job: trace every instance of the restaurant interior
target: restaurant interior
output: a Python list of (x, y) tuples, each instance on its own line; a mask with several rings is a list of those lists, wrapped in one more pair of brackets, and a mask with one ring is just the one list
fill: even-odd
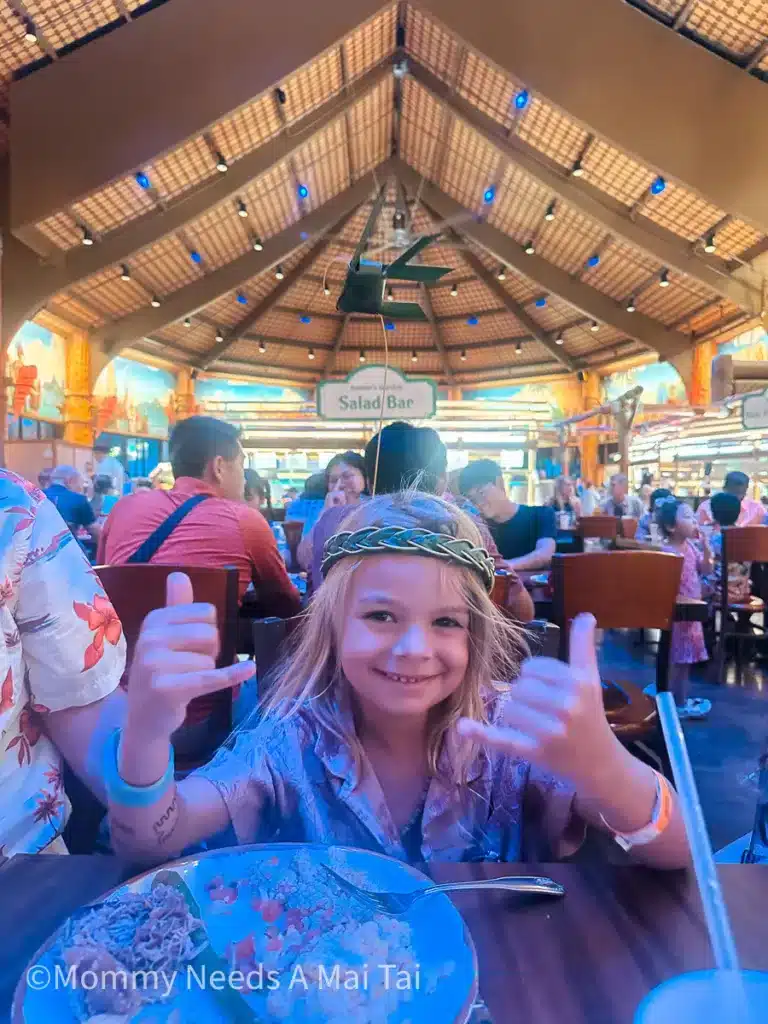
[[(550, 1024), (660, 1024), (675, 1019), (750, 1023), (768, 1019), (768, 684), (765, 610), (768, 592), (768, 6), (761, 0), (344, 0), (267, 5), (225, 0), (0, 0), (0, 482), (4, 505), (0, 722), (0, 921), (17, 940), (0, 958), (0, 1019), (12, 1021), (427, 1021)], [(652, 823), (614, 829), (577, 786), (557, 845), (451, 848), (430, 832), (439, 758), (402, 830), (362, 725), (366, 705), (350, 678), (353, 759), (337, 717), (323, 720), (341, 746), (310, 769), (308, 739), (283, 790), (284, 808), (309, 799), (312, 829), (285, 817), (267, 843), (213, 776), (236, 749), (258, 794), (253, 753), (236, 745), (259, 729), (326, 611), (322, 593), (352, 564), (342, 505), (359, 531), (386, 498), (386, 429), (437, 439), (437, 484), (429, 458), (406, 453), (402, 481), (469, 513), (430, 533), (416, 560), (411, 537), (355, 551), (357, 575), (376, 559), (458, 570), (455, 548), (434, 550), (436, 534), (480, 528), (484, 558), (461, 562), (464, 574), (486, 574), (496, 627), (525, 694), (527, 664), (570, 668), (552, 702), (582, 708), (579, 615), (595, 617), (599, 719), (617, 750), (656, 781)], [(214, 605), (218, 636), (211, 666), (232, 680), (207, 719), (192, 714), (210, 691), (188, 690), (165, 775), (151, 727), (134, 757), (124, 716), (113, 741), (71, 730), (82, 750), (97, 749), (97, 786), (47, 721), (107, 698), (106, 667), (130, 723), (152, 719), (136, 694), (146, 636), (196, 601)], [(253, 543), (228, 489), (182, 489), (212, 471), (204, 434), (190, 444), (206, 468), (175, 473), (185, 429), (208, 416), (236, 428)], [(79, 688), (38, 683), (43, 636), (66, 645), (66, 614), (90, 631)], [(320, 829), (325, 788), (350, 801), (371, 772), (396, 842), (379, 839), (376, 803), (355, 811), (369, 831)], [(179, 846), (194, 792), (214, 781), (228, 826)], [(230, 535), (265, 564), (272, 551), (292, 600), (268, 601), (255, 568), (245, 591)], [(153, 826), (156, 857), (131, 856), (154, 788), (174, 795)], [(135, 975), (158, 963), (175, 973), (167, 992), (135, 994)], [(178, 552), (188, 511), (189, 556), (164, 558), (150, 543), (169, 520)], [(537, 531), (519, 551), (509, 537), (522, 510)], [(41, 739), (51, 752), (44, 789), (32, 790), (25, 773), (44, 766)], [(605, 786), (597, 745), (579, 780)], [(228, 975), (222, 986), (179, 980), (199, 968)], [(171, 952), (150, 921), (164, 917), (184, 949)], [(172, 600), (174, 570), (190, 577), (192, 598)], [(354, 492), (330, 473), (334, 464), (361, 478)], [(287, 979), (311, 961), (315, 973), (297, 990)], [(61, 532), (41, 534), (48, 497)], [(116, 965), (130, 980), (86, 982)], [(399, 895), (444, 882), (451, 895)], [(670, 854), (677, 828), (685, 844), (684, 868)], [(160, 511), (142, 535), (140, 501)], [(336, 632), (339, 663), (327, 686), (349, 676)], [(407, 690), (412, 677), (389, 667), (389, 684)], [(531, 748), (527, 794), (541, 766)], [(66, 985), (50, 980), (76, 962)], [(441, 627), (440, 649), (457, 642)]]

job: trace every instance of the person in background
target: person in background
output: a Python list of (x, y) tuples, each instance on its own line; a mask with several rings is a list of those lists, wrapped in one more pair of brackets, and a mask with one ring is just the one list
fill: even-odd
[(651, 507), (651, 496), (653, 492), (652, 486), (648, 484), (643, 484), (640, 488), (639, 493), (639, 497), (646, 512), (650, 511)]
[(131, 483), (131, 493), (135, 494), (141, 492), (145, 492), (153, 490), (153, 484), (151, 478), (136, 478)]
[(324, 510), (327, 491), (325, 472), (311, 474), (306, 480), (302, 494), (285, 509), (285, 522), (296, 521), (303, 523), (302, 538), (307, 537)]
[(244, 491), (244, 499), (246, 503), (257, 510), (270, 520), (272, 511), (271, 498), (271, 490), (268, 481), (263, 478), (253, 469), (247, 468), (244, 471), (245, 484)]
[[(739, 471), (731, 471), (726, 476), (723, 491), (736, 497), (740, 503), (740, 514), (735, 525), (742, 526), (761, 525), (765, 518), (765, 510), (761, 502), (752, 499), (747, 496), (750, 481), (748, 475)], [(710, 531), (715, 531), (719, 528), (712, 514), (712, 499), (706, 499), (699, 507), (697, 511), (697, 520), (701, 526)]]
[(39, 488), (44, 491), (50, 486), (53, 469), (45, 468), (38, 473), (37, 479)]
[[(393, 494), (416, 487), (421, 491), (446, 497), (447, 471), (447, 450), (436, 431), (427, 427), (419, 428), (405, 422), (395, 422), (385, 427), (367, 443), (364, 459), (366, 477), (370, 482), (376, 477), (376, 494)], [(345, 506), (328, 508), (317, 522), (310, 549), (302, 540), (303, 553), (308, 562), (312, 582), (315, 589), (321, 579), (321, 566), (325, 545), (330, 537), (341, 529), (345, 518), (353, 511)], [(514, 571), (510, 570), (507, 609), (519, 621), (528, 623), (534, 616), (533, 601)], [(484, 545), (498, 567), (508, 569), (481, 515), (475, 511), (474, 517), (481, 532)]]
[[(655, 518), (664, 538), (666, 550), (682, 555), (683, 561), (679, 598), (702, 600), (702, 576), (712, 572), (712, 556), (706, 541), (701, 554), (692, 541), (699, 533), (693, 511), (687, 504), (671, 496), (656, 502)], [(690, 665), (708, 660), (702, 624), (698, 622), (677, 622), (673, 624), (670, 657), (670, 688), (674, 696), (680, 718), (701, 719), (711, 711), (711, 702), (706, 699), (689, 697)]]
[(601, 499), (600, 493), (593, 483), (587, 480), (584, 483), (580, 497), (582, 513), (583, 516), (594, 514), (599, 507)]
[(298, 493), (297, 488), (292, 486), (287, 488), (283, 491), (282, 498), (283, 505), (286, 509), (289, 504), (297, 499)]
[(0, 605), (0, 660), (3, 666), (0, 705), (0, 859), (17, 854), (68, 853), (62, 836), (71, 808), (62, 780), (65, 762), (101, 800), (105, 801), (101, 751), (107, 738), (123, 718), (124, 698), (119, 686), (125, 665), (125, 644), (121, 624), (98, 579), (57, 511), (37, 487), (8, 471), (0, 469), (0, 507), (5, 530), (0, 556), (0, 579), (4, 580)]
[(91, 500), (91, 505), (94, 513), (97, 517), (108, 515), (117, 500), (117, 496), (114, 492), (111, 476), (103, 475), (101, 476), (96, 476), (93, 481), (93, 497)]
[(127, 474), (120, 460), (110, 454), (113, 446), (105, 442), (97, 442), (94, 446), (93, 450), (96, 457), (96, 464), (94, 468), (94, 477), (106, 475), (112, 479), (112, 487), (118, 496), (124, 495), (127, 478)]
[(507, 496), (501, 470), (498, 464), (488, 459), (481, 459), (471, 463), (463, 469), (460, 478), (461, 491), (481, 512), (508, 568), (515, 571), (534, 571), (548, 568), (555, 550), (557, 529), (554, 508), (544, 506), (529, 506), (516, 503)]
[(325, 470), (327, 492), (326, 507), (330, 504), (342, 503), (348, 506), (359, 504), (361, 497), (366, 491), (366, 469), (363, 457), (352, 451), (348, 451), (342, 454), (334, 456), (329, 462)]
[(96, 516), (90, 503), (84, 494), (84, 480), (82, 474), (74, 466), (62, 465), (56, 467), (52, 473), (50, 486), (45, 490), (45, 495), (58, 510), (62, 518), (75, 536), (81, 528), (89, 533), (94, 543), (99, 543), (100, 529), (96, 522)]
[(582, 508), (580, 499), (576, 496), (574, 486), (572, 480), (566, 476), (561, 476), (556, 479), (554, 495), (549, 503), (557, 514), (565, 513), (572, 517), (580, 518), (582, 514)]
[[(741, 510), (741, 503), (737, 495), (727, 492), (721, 492), (714, 495), (711, 500), (711, 512), (716, 528), (711, 537), (711, 545), (714, 561), (710, 582), (715, 601), (719, 603), (721, 594), (723, 528), (737, 525)], [(749, 602), (752, 588), (751, 573), (753, 565), (749, 562), (728, 562), (728, 601), (732, 604), (740, 604)]]
[[(252, 583), (264, 615), (290, 618), (300, 610), (299, 596), (289, 579), (272, 532), (262, 515), (244, 503), (244, 456), (237, 427), (209, 416), (193, 416), (178, 423), (172, 431), (169, 443), (175, 486), (171, 491), (158, 490), (128, 496), (117, 503), (104, 528), (99, 549), (99, 561), (104, 564), (125, 564), (135, 560), (161, 564), (238, 567), (240, 597)], [(149, 556), (140, 549), (183, 505), (187, 512)]]
[(649, 499), (649, 510), (645, 512), (639, 520), (635, 536), (638, 541), (647, 542), (651, 540), (651, 526), (654, 521), (654, 513), (657, 502), (673, 496), (671, 491), (667, 488), (660, 487), (651, 492)]
[(609, 484), (610, 493), (608, 498), (600, 504), (601, 511), (605, 514), (619, 517), (629, 517), (640, 520), (645, 510), (642, 502), (639, 497), (628, 493), (628, 477), (622, 473), (618, 473), (611, 476)]
[(174, 476), (170, 463), (160, 463), (149, 473), (149, 479), (154, 489), (167, 491), (172, 489), (174, 485)]

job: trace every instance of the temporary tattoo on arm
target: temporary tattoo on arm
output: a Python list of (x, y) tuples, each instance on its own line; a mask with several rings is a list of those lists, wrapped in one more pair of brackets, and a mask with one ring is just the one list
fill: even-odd
[(173, 799), (161, 816), (153, 823), (153, 828), (156, 840), (161, 844), (167, 841), (173, 833), (178, 823), (179, 816), (178, 793), (174, 791)]

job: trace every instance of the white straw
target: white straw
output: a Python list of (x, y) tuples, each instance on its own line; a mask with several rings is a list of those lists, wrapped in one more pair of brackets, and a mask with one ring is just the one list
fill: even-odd
[(718, 875), (688, 752), (673, 696), (670, 692), (660, 692), (655, 699), (671, 764), (686, 832), (692, 856), (694, 868), (717, 970), (739, 973), (738, 955)]

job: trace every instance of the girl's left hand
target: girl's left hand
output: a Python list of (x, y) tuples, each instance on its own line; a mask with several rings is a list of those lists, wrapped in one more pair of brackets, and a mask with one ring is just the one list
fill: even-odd
[(551, 658), (533, 658), (524, 663), (520, 675), (507, 698), (499, 724), (491, 726), (463, 718), (458, 725), (459, 733), (501, 751), (534, 763), (551, 774), (569, 779), (577, 788), (594, 776), (597, 767), (605, 767), (612, 762), (618, 741), (614, 737), (604, 711), (603, 694), (595, 647), (595, 618), (583, 613), (575, 618), (571, 626), (569, 660), (567, 664)]

